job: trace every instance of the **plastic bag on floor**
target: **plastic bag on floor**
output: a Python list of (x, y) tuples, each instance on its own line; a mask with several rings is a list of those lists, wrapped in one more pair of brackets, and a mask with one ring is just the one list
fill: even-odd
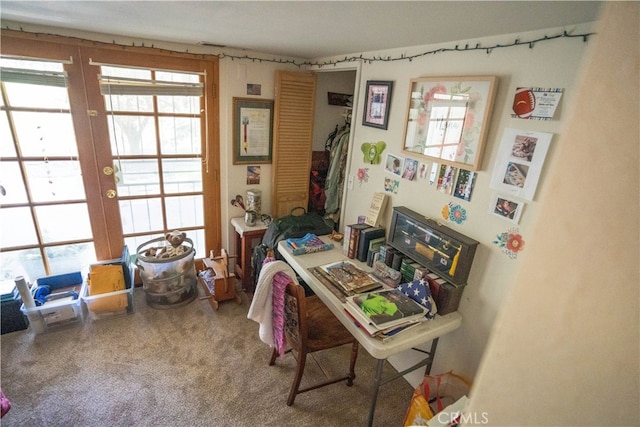
[(452, 372), (449, 372), (437, 375), (425, 375), (422, 383), (415, 389), (409, 406), (406, 413), (403, 426), (425, 426), (430, 419), (449, 405), (455, 402), (463, 396), (468, 395), (471, 384), (468, 380)]

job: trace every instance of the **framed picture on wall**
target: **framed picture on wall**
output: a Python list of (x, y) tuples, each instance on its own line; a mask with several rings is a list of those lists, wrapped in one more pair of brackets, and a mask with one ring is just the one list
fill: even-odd
[(233, 97), (233, 164), (248, 164), (271, 163), (272, 159), (273, 135), (273, 129), (272, 125), (273, 121), (274, 101), (261, 99), (247, 98), (237, 98)]
[(363, 125), (387, 130), (393, 81), (367, 81), (366, 86), (366, 94), (363, 118)]
[(489, 209), (491, 213), (499, 217), (515, 224), (519, 223), (520, 219), (525, 203), (504, 195), (493, 194), (490, 204)]
[(410, 80), (409, 100), (404, 137), (403, 151), (409, 155), (419, 154), (435, 162), (447, 164), (471, 171), (476, 171), (480, 169), (485, 140), (488, 130), (490, 118), (497, 86), (497, 76), (477, 76), (473, 77), (427, 77)]

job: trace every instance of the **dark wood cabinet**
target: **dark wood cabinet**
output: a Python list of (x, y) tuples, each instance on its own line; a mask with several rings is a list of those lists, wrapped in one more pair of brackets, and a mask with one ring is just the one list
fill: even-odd
[(402, 253), (430, 270), (443, 279), (455, 285), (462, 286), (466, 284), (476, 250), (479, 242), (405, 207), (394, 207), (388, 240), (388, 244)]

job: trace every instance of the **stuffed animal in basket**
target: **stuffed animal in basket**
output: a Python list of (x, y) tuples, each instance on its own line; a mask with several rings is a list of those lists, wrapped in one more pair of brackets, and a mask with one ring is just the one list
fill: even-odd
[(170, 258), (178, 256), (183, 254), (187, 251), (187, 247), (183, 243), (186, 237), (186, 233), (182, 232), (178, 230), (174, 230), (174, 231), (166, 234), (165, 237), (170, 246), (164, 246), (157, 250), (155, 254), (155, 258)]

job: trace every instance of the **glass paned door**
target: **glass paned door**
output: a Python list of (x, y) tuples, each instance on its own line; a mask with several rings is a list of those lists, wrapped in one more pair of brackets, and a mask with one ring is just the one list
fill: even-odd
[(48, 274), (58, 274), (81, 270), (96, 260), (96, 254), (73, 122), (63, 62), (22, 60), (2, 58), (0, 62), (3, 71), (1, 84), (0, 149), (0, 223), (2, 227), (0, 235), (0, 280), (11, 280), (20, 275), (31, 281)]
[(133, 251), (144, 242), (164, 235), (164, 230), (180, 229), (193, 241), (197, 254), (205, 254), (205, 221), (204, 216), (202, 134), (203, 109), (201, 105), (202, 93), (194, 93), (201, 80), (201, 75), (197, 73), (174, 72), (112, 66), (100, 66), (101, 89), (105, 103), (117, 193), (119, 211), (125, 244)]

